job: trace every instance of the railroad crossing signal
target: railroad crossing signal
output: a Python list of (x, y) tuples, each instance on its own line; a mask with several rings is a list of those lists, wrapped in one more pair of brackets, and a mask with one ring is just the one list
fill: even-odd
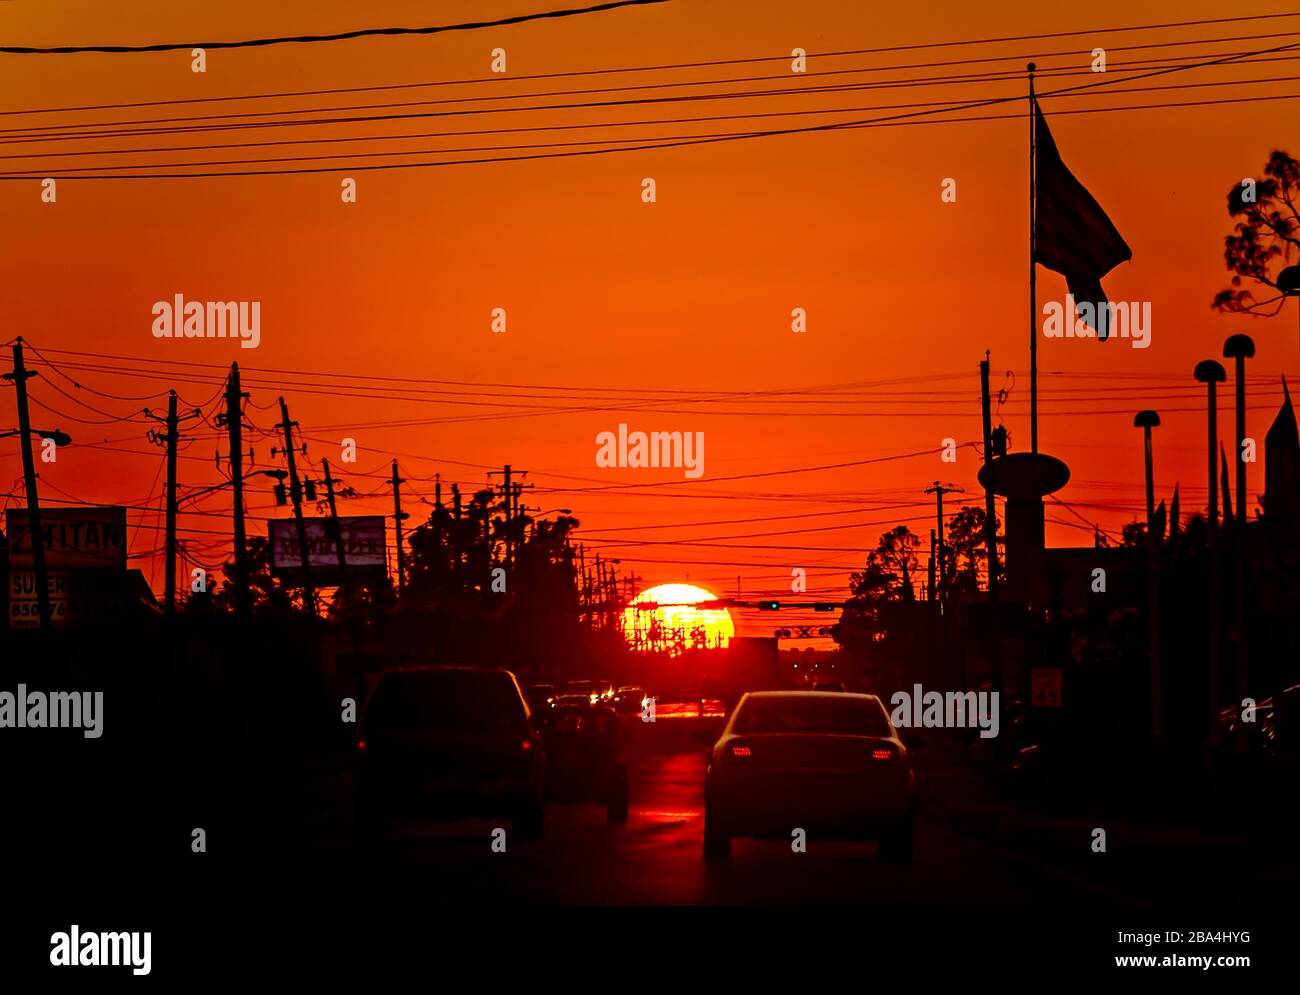
[(805, 639), (826, 638), (832, 636), (832, 627), (826, 626), (817, 627), (809, 626), (798, 626), (794, 627), (777, 629), (774, 634), (777, 639)]

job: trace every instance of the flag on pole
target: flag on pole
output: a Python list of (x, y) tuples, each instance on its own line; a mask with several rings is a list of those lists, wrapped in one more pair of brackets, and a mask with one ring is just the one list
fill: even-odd
[[(1064, 164), (1040, 107), (1034, 100), (1036, 161), (1035, 186), (1035, 261), (1063, 275), (1076, 304), (1091, 303), (1096, 309), (1096, 320), (1091, 322), (1100, 340), (1108, 337), (1110, 310), (1100, 279), (1119, 263), (1133, 258), (1130, 248), (1096, 200)], [(1086, 321), (1092, 308), (1079, 315)]]

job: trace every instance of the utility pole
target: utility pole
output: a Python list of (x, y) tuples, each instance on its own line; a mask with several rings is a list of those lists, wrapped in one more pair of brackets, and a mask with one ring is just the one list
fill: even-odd
[(314, 616), (318, 611), (315, 591), (311, 576), (309, 553), (305, 524), (302, 509), (302, 490), (297, 473), (294, 447), (292, 439), (292, 430), (298, 423), (290, 420), (286, 403), (281, 396), (279, 401), (283, 422), (278, 426), (284, 430), (284, 453), (287, 458), (290, 481), (290, 490), (300, 551), (300, 558), (303, 580), (304, 603), (308, 611)]
[(232, 362), (225, 393), (226, 409), (224, 417), (229, 437), (230, 469), (231, 467), (234, 520), (235, 601), (237, 614), (247, 616), (251, 610), (251, 598), (244, 514), (242, 456), (242, 423), (241, 402), (247, 395), (241, 391), (238, 364)]
[[(164, 611), (167, 616), (175, 615), (176, 589), (176, 580), (177, 460), (178, 429), (180, 419), (177, 412), (177, 394), (173, 389), (169, 393), (168, 416), (163, 420), (146, 408), (144, 412), (147, 417), (165, 422), (166, 433), (162, 440), (167, 450), (166, 517), (165, 536), (165, 574)], [(196, 409), (185, 418), (199, 417), (200, 411)], [(155, 433), (150, 431), (150, 441), (159, 441)]]
[(936, 581), (937, 551), (936, 534), (935, 529), (930, 529), (930, 555), (928, 567), (926, 601), (935, 601)]
[(513, 518), (512, 506), (513, 494), (511, 483), (511, 466), (507, 463), (504, 467), (504, 481), (503, 488), (505, 523), (504, 531), (505, 564), (508, 575), (510, 571), (512, 556), (512, 542), (511, 529)]
[(322, 458), (322, 465), (329, 509), (331, 529), (335, 541), (344, 603), (343, 607), (345, 615), (348, 619), (353, 652), (356, 658), (360, 659), (362, 652), (361, 635), (359, 629), (360, 618), (350, 614), (350, 606), (352, 591), (351, 580), (349, 575), (341, 526), (337, 511), (334, 485), (338, 482), (331, 475), (328, 459)]
[(999, 693), (998, 701), (1002, 700), (1003, 680), (1000, 638), (1000, 621), (998, 617), (998, 571), (996, 504), (992, 485), (993, 439), (991, 425), (990, 354), (986, 349), (986, 357), (980, 364), (983, 441), (983, 460), (986, 470), (987, 483), (985, 487), (985, 532), (988, 579), (987, 583), (990, 617), (990, 657), (991, 681), (994, 691)]
[(945, 544), (943, 526), (943, 494), (964, 492), (963, 488), (956, 487), (951, 484), (945, 485), (936, 480), (931, 487), (924, 491), (928, 494), (932, 493), (936, 495), (936, 519), (937, 527), (936, 531), (937, 541), (936, 551), (938, 558), (938, 576), (937, 581), (939, 588), (938, 594), (942, 595), (946, 579), (946, 567), (944, 558)]
[(28, 509), (27, 522), (32, 555), (40, 627), (42, 631), (51, 631), (52, 620), (45, 552), (36, 482), (26, 384), (26, 379), (39, 375), (34, 371), (27, 371), (23, 364), (22, 340), (21, 335), (13, 348), (14, 370), (3, 378), (13, 380), (16, 388), (20, 441), (24, 473), (24, 483)]
[[(393, 492), (396, 546), (397, 587), (400, 596), (404, 589), (404, 581), (405, 561), (403, 545), (402, 523), (406, 515), (401, 509), (400, 486), (405, 480), (399, 477), (397, 460), (392, 460), (392, 472), (391, 483)], [(459, 489), (453, 489), (457, 500), (457, 517), (459, 517)]]
[(331, 528), (335, 542), (339, 567), (344, 580), (343, 586), (346, 592), (350, 586), (347, 581), (347, 564), (341, 526), (337, 512), (334, 485), (337, 481), (331, 476), (329, 463), (327, 459), (322, 459), (322, 464), (328, 504), (330, 515)]

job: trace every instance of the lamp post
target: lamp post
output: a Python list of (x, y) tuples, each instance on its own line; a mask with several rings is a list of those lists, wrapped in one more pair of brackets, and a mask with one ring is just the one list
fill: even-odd
[[(1235, 578), (1235, 686), (1237, 699), (1242, 701), (1248, 694), (1246, 619), (1246, 586), (1247, 570), (1245, 529), (1246, 519), (1246, 467), (1243, 458), (1244, 441), (1246, 436), (1245, 361), (1255, 355), (1255, 347), (1252, 339), (1243, 333), (1228, 338), (1225, 342), (1223, 356), (1234, 360), (1236, 424), (1236, 482), (1237, 500), (1234, 534), (1236, 563)], [(1244, 725), (1238, 721), (1234, 748), (1239, 755), (1246, 753), (1247, 743)]]
[(1143, 410), (1135, 415), (1134, 426), (1143, 428), (1148, 552), (1148, 609), (1150, 661), (1151, 728), (1153, 742), (1159, 743), (1163, 734), (1162, 682), (1160, 652), (1159, 586), (1158, 582), (1159, 542), (1154, 532), (1154, 487), (1152, 437), (1152, 429), (1160, 425), (1159, 414), (1151, 410)]
[(1154, 543), (1153, 523), (1155, 506), (1154, 499), (1152, 428), (1161, 425), (1159, 414), (1151, 410), (1142, 410), (1135, 415), (1133, 426), (1143, 428), (1144, 438), (1145, 488), (1148, 538)]
[(1208, 575), (1208, 642), (1210, 726), (1209, 743), (1211, 750), (1217, 750), (1220, 742), (1219, 717), (1221, 660), (1219, 567), (1218, 534), (1218, 479), (1216, 463), (1217, 439), (1217, 384), (1226, 381), (1226, 372), (1222, 364), (1214, 360), (1204, 360), (1195, 366), (1194, 375), (1197, 381), (1207, 385), (1207, 408), (1208, 496), (1206, 541), (1209, 556)]
[[(1300, 298), (1300, 265), (1287, 267), (1280, 272), (1277, 278), (1277, 289), (1286, 297), (1295, 297)], [(1298, 310), (1298, 316), (1300, 316), (1300, 310)]]

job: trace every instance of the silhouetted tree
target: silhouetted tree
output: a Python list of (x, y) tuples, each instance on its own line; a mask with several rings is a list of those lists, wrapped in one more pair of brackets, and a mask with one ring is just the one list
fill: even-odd
[[(251, 601), (254, 610), (287, 613), (296, 605), (291, 593), (279, 579), (272, 576), (270, 567), (271, 545), (267, 537), (251, 536), (248, 540), (245, 560), (248, 566)], [(212, 601), (216, 608), (227, 611), (233, 611), (236, 605), (235, 584), (236, 568), (233, 558), (223, 565), (223, 581), (219, 590), (213, 595)]]
[(877, 647), (888, 635), (882, 606), (889, 601), (915, 601), (915, 595), (910, 578), (918, 568), (916, 552), (919, 547), (919, 538), (904, 525), (880, 535), (876, 549), (869, 552), (862, 570), (853, 572), (850, 577), (851, 596), (832, 632), (832, 636), (839, 644), (862, 660), (871, 660)]
[(915, 601), (915, 592), (912, 582), (912, 577), (918, 569), (917, 552), (920, 546), (920, 539), (904, 524), (880, 535), (877, 549), (868, 554), (868, 568), (874, 563), (882, 572), (891, 576), (891, 591), (904, 601)]
[(1228, 214), (1238, 220), (1233, 233), (1225, 238), (1224, 262), (1232, 275), (1230, 288), (1219, 291), (1211, 305), (1221, 312), (1250, 313), (1266, 301), (1257, 301), (1250, 287), (1243, 287), (1243, 279), (1277, 291), (1276, 273), (1300, 256), (1300, 162), (1282, 150), (1273, 150), (1265, 167), (1262, 179), (1235, 184), (1228, 193)]
[(949, 521), (945, 538), (945, 544), (951, 558), (946, 571), (951, 591), (974, 592), (980, 589), (980, 577), (987, 574), (987, 555), (985, 529), (986, 523), (985, 510), (978, 506), (964, 506), (957, 511)]

